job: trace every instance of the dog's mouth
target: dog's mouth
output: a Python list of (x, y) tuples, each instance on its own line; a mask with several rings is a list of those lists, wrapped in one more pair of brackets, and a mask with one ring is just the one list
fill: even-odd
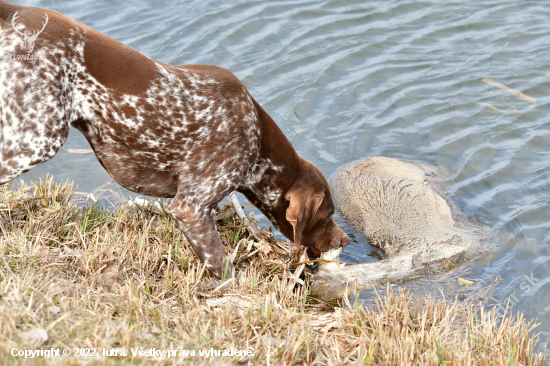
[(321, 251), (314, 249), (308, 248), (308, 255), (311, 257), (319, 257), (322, 253)]
[(348, 236), (344, 234), (346, 236), (339, 238), (333, 238), (330, 243), (327, 250), (321, 251), (321, 250), (310, 247), (309, 246), (307, 252), (310, 257), (319, 257), (330, 251), (341, 250), (350, 243), (350, 240)]

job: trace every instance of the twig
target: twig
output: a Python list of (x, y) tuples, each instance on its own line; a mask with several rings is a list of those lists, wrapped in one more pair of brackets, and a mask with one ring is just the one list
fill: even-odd
[(235, 260), (238, 252), (238, 250), (242, 241), (244, 240), (247, 241), (244, 239), (240, 239), (242, 240), (238, 241), (237, 245), (236, 245), (234, 250), (230, 256), (230, 258), (229, 258), (231, 263), (234, 263)]
[(193, 289), (199, 285), (200, 283), (200, 281), (206, 268), (206, 266), (207, 265), (203, 264), (200, 272), (196, 280), (196, 281), (195, 285), (191, 288)]
[[(295, 283), (300, 283), (301, 285), (305, 285), (305, 284), (299, 277), (303, 271), (305, 267), (305, 264), (301, 264), (294, 272), (293, 274), (290, 278), (289, 287), (286, 292), (290, 292), (294, 286)], [(302, 255), (300, 259), (301, 261), (306, 262), (308, 261), (307, 250), (305, 247)]]
[(482, 81), (483, 82), (493, 86), (497, 87), (510, 93), (514, 95), (519, 98), (532, 103), (537, 103), (537, 100), (520, 92), (505, 85), (497, 82), (491, 79), (485, 78), (483, 78)]
[(222, 288), (230, 282), (233, 282), (234, 284), (234, 279), (233, 277), (229, 279), (228, 280), (221, 284), (212, 291), (212, 292), (216, 292), (217, 291), (221, 288)]
[(233, 192), (229, 194), (229, 198), (237, 214), (241, 220), (245, 220), (245, 218), (247, 218), (234, 192)]
[(251, 219), (246, 216), (234, 192), (233, 192), (229, 194), (229, 198), (236, 212), (240, 219), (249, 224), (250, 231), (251, 231), (254, 236), (258, 236), (258, 229), (252, 221)]
[(345, 262), (331, 260), (321, 259), (317, 259), (315, 260), (310, 260), (302, 262), (295, 263), (291, 263), (290, 266), (297, 265), (308, 264), (318, 262), (327, 262), (343, 264), (350, 265), (356, 265), (356, 264)]

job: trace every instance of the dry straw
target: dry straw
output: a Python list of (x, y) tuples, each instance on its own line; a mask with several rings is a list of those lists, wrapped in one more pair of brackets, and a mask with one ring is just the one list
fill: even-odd
[[(461, 365), (542, 365), (544, 355), (533, 352), (538, 338), (533, 332), (535, 324), (519, 315), (498, 320), (493, 311), (481, 311), (427, 299), (423, 304), (413, 303), (403, 290), (396, 295), (388, 288), (374, 309), (347, 302), (335, 309), (308, 296), (306, 279), (295, 276), (288, 244), (274, 240), (268, 232), (251, 230), (228, 206), (217, 213), (218, 230), (228, 253), (232, 254), (241, 277), (239, 289), (205, 290), (209, 277), (170, 217), (153, 205), (145, 209), (136, 205), (108, 210), (96, 204), (80, 207), (70, 200), (73, 188), (71, 183), (55, 183), (50, 179), (16, 187), (0, 187), (0, 365), (78, 365), (82, 364), (101, 365), (137, 364), (150, 365), (194, 364), (313, 365), (425, 365), (438, 364)], [(94, 348), (100, 357), (63, 357), (26, 359), (10, 355), (14, 347), (22, 350), (60, 348)], [(132, 357), (132, 349), (152, 350), (178, 350), (178, 358)], [(253, 350), (253, 356), (199, 357), (199, 350)], [(129, 357), (102, 356), (103, 349), (127, 350)], [(196, 356), (179, 356), (179, 350), (196, 351)]]

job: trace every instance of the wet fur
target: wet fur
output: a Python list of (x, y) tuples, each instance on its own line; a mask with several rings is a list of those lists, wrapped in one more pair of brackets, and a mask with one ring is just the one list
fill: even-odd
[(437, 187), (441, 183), (437, 177), (437, 169), (430, 166), (404, 162), (384, 157), (372, 157), (357, 161), (343, 168), (334, 178), (333, 187), (336, 206), (345, 218), (355, 227), (362, 232), (371, 244), (382, 249), (387, 257), (380, 261), (372, 263), (363, 263), (342, 268), (322, 268), (310, 284), (312, 292), (322, 297), (340, 297), (347, 286), (362, 289), (375, 285), (398, 282), (439, 271), (450, 262), (455, 264), (475, 256), (488, 249), (495, 237), (495, 231), (482, 225), (469, 222), (452, 201), (445, 196)]

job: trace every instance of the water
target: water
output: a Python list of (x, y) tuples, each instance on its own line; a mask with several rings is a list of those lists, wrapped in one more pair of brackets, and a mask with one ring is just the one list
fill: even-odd
[[(503, 232), (506, 238), (497, 249), (477, 260), (471, 273), (479, 280), (499, 276), (504, 280), (494, 296), (500, 301), (517, 298), (513, 311), (523, 311), (528, 318), (538, 317), (544, 341), (550, 340), (550, 213), (548, 201), (550, 190), (550, 131), (549, 106), (550, 36), (549, 32), (550, 4), (546, 1), (368, 1), (180, 1), (135, 1), (131, 3), (108, 0), (81, 1), (29, 0), (21, 3), (57, 10), (125, 43), (158, 60), (172, 64), (195, 63), (215, 64), (230, 69), (241, 79), (255, 98), (277, 122), (301, 156), (314, 162), (328, 177), (347, 163), (364, 157), (378, 155), (424, 162), (442, 167), (448, 174), (448, 193), (467, 216)], [(66, 145), (54, 159), (26, 174), (27, 180), (46, 172), (76, 181), (82, 191), (89, 191), (111, 179), (91, 155), (68, 154), (65, 148), (88, 148), (88, 144), (78, 132), (73, 131)], [(483, 77), (493, 79), (536, 99), (536, 104), (523, 100), (503, 90), (482, 82)], [(353, 261), (366, 257), (366, 247), (359, 243), (348, 247), (343, 257)]]

